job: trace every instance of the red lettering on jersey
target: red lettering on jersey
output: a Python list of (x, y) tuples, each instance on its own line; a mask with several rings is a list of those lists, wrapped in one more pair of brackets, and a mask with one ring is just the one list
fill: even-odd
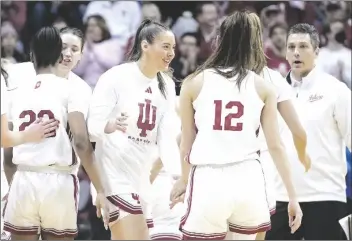
[(39, 88), (41, 85), (41, 81), (38, 81), (35, 86), (35, 89)]
[(133, 198), (136, 202), (137, 201), (138, 204), (140, 204), (139, 195), (134, 193), (130, 194), (132, 195), (132, 200)]
[(213, 128), (213, 130), (237, 131), (242, 131), (243, 127), (243, 123), (239, 122), (234, 125), (232, 125), (232, 119), (237, 119), (242, 117), (244, 112), (244, 107), (242, 103), (238, 101), (230, 101), (225, 105), (225, 109), (233, 109), (233, 107), (236, 107), (236, 111), (225, 116), (224, 126), (222, 126), (222, 119), (223, 121), (222, 112), (223, 109), (222, 100), (214, 100), (215, 108), (215, 118)]
[[(21, 113), (19, 116), (20, 119), (26, 118), (28, 115), (29, 119), (29, 120), (25, 122), (22, 123), (19, 127), (19, 131), (24, 131), (26, 127), (30, 126), (37, 118), (44, 118), (46, 115), (50, 120), (55, 119), (55, 117), (51, 110), (42, 110), (38, 112), (38, 114), (31, 110), (26, 110), (22, 112)], [(56, 131), (55, 130), (55, 135), (51, 136), (54, 137), (56, 136)]]
[[(139, 135), (141, 136), (139, 137), (146, 137), (147, 135), (147, 131), (151, 131), (155, 128), (156, 116), (157, 107), (152, 105), (151, 104), (151, 100), (145, 99), (145, 103), (139, 103), (139, 117), (137, 123), (137, 127), (142, 130), (141, 131)], [(151, 114), (151, 110), (152, 108), (152, 112)], [(153, 114), (152, 115), (152, 116), (149, 115)]]

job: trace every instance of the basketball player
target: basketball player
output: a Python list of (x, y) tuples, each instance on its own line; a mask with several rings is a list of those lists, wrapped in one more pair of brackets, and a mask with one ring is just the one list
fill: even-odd
[(7, 74), (1, 65), (1, 147), (11, 147), (19, 145), (25, 143), (34, 142), (38, 142), (45, 138), (53, 136), (53, 131), (57, 128), (58, 122), (54, 119), (43, 122), (41, 119), (38, 119), (29, 126), (26, 130), (22, 132), (14, 131), (10, 131), (8, 128), (8, 120), (6, 115), (8, 108), (7, 103), (8, 105), (8, 97), (6, 83)]
[[(14, 93), (9, 108), (14, 129), (21, 131), (25, 130), (27, 126), (38, 118), (49, 119), (55, 119), (59, 121), (59, 127), (52, 138), (48, 138), (37, 144), (24, 144), (13, 148), (13, 163), (17, 165), (17, 170), (12, 180), (4, 213), (4, 230), (10, 232), (13, 240), (31, 240), (38, 239), (38, 229), (43, 239), (72, 239), (77, 233), (77, 221), (78, 181), (76, 175), (78, 167), (78, 163), (74, 157), (70, 138), (72, 134), (74, 148), (91, 179), (99, 193), (103, 193), (99, 178), (93, 166), (94, 157), (92, 147), (90, 143), (85, 123), (85, 116), (88, 110), (87, 100), (80, 96), (80, 89), (70, 81), (53, 75), (58, 64), (61, 60), (62, 42), (58, 31), (53, 27), (44, 27), (35, 35), (31, 45), (31, 57), (37, 73), (36, 82), (30, 81), (26, 84), (21, 84)], [(98, 195), (98, 203), (104, 203), (103, 195)]]
[[(254, 32), (253, 45), (256, 50), (254, 54), (254, 61), (252, 62), (254, 65), (251, 70), (261, 76), (266, 81), (272, 83), (278, 95), (277, 100), (277, 108), (283, 119), (290, 129), (299, 159), (304, 166), (306, 171), (308, 171), (311, 165), (310, 160), (306, 152), (307, 138), (306, 133), (300, 122), (291, 100), (292, 98), (292, 92), (291, 88), (280, 73), (271, 69), (266, 66), (266, 58), (263, 49), (262, 25), (258, 16), (254, 13), (250, 13), (250, 17), (252, 20), (252, 24)], [(261, 142), (260, 155), (261, 162), (263, 166), (265, 176), (270, 213), (273, 214), (275, 211), (276, 204), (274, 180), (275, 173), (274, 167), (272, 164), (272, 160), (262, 130), (260, 130), (258, 136)], [(257, 234), (256, 240), (265, 240), (265, 232)], [(281, 120), (279, 117), (279, 124)]]
[[(170, 196), (170, 192), (175, 182), (179, 177), (181, 175), (174, 176), (167, 172), (163, 166), (162, 162), (159, 157), (154, 163), (151, 171), (150, 178), (152, 185), (153, 199), (152, 206), (152, 210), (154, 226), (150, 231), (150, 235), (152, 240), (182, 240), (182, 234), (179, 229), (179, 225), (182, 216), (184, 212), (184, 207), (183, 203), (179, 203), (174, 207), (171, 210), (169, 204)], [(181, 124), (179, 118), (178, 107), (178, 97), (176, 103), (176, 112), (178, 115), (175, 115), (174, 129), (178, 132), (177, 142), (180, 143), (180, 138)]]
[[(150, 239), (146, 222), (150, 214), (146, 204), (150, 201), (149, 173), (157, 144), (160, 157), (167, 171), (177, 172), (177, 159), (180, 154), (172, 124), (173, 113), (175, 108), (175, 87), (172, 79), (162, 73), (168, 69), (171, 61), (174, 57), (175, 39), (174, 34), (167, 28), (161, 24), (150, 20), (144, 20), (137, 31), (134, 44), (130, 54), (130, 62), (112, 68), (102, 75), (94, 90), (88, 117), (88, 128), (92, 141), (96, 141), (96, 153), (100, 162), (99, 167), (105, 177), (104, 182), (104, 189), (109, 202), (111, 239), (116, 240), (141, 239)], [(125, 127), (123, 131), (116, 131), (120, 120), (124, 121)], [(152, 226), (151, 219), (148, 223)]]
[(248, 12), (235, 12), (224, 20), (220, 27), (220, 32), (218, 38), (218, 47), (206, 62), (192, 75), (184, 81), (181, 91), (180, 100), (180, 110), (182, 126), (181, 151), (181, 157), (186, 159), (183, 163), (182, 178), (177, 182), (171, 195), (173, 201), (183, 193), (187, 184), (186, 200), (187, 210), (181, 222), (181, 229), (184, 239), (192, 240), (197, 239), (224, 239), (228, 231), (245, 234), (253, 234), (265, 231), (270, 229), (270, 217), (266, 194), (265, 181), (258, 153), (261, 147), (256, 135), (261, 124), (270, 152), (285, 184), (290, 199), (289, 210), (291, 232), (295, 232), (300, 226), (302, 215), (301, 210), (295, 198), (295, 193), (285, 151), (281, 142), (279, 134), (277, 116), (277, 96), (271, 85), (253, 72), (248, 70), (251, 64), (254, 49), (252, 44), (254, 36), (252, 30), (251, 20)]

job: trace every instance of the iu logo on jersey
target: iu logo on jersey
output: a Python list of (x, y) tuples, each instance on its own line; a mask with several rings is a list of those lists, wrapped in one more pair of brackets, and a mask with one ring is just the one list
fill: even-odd
[(141, 136), (139, 137), (146, 137), (147, 135), (147, 131), (151, 131), (155, 128), (156, 116), (157, 107), (152, 105), (151, 104), (151, 100), (145, 99), (145, 103), (139, 103), (139, 117), (137, 123), (137, 127), (142, 130), (141, 131), (139, 135)]

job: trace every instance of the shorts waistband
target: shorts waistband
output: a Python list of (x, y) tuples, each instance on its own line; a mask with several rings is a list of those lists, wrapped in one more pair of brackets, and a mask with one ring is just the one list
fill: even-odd
[(76, 175), (77, 171), (76, 172), (76, 168), (69, 167), (51, 166), (34, 166), (22, 165), (18, 165), (17, 167), (17, 171), (30, 172), (35, 172), (53, 174), (69, 174)]

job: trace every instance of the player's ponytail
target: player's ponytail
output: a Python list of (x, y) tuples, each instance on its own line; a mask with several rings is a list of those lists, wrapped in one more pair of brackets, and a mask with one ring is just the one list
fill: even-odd
[[(151, 44), (154, 42), (155, 37), (161, 33), (162, 31), (166, 31), (170, 29), (160, 23), (156, 22), (152, 20), (146, 19), (141, 24), (137, 30), (133, 46), (130, 52), (129, 53), (129, 58), (128, 56), (129, 61), (137, 61), (141, 58), (142, 54), (141, 43), (144, 40)], [(165, 81), (162, 75), (162, 73), (158, 72), (157, 75), (158, 87), (164, 97), (166, 98), (166, 94), (167, 94)]]

